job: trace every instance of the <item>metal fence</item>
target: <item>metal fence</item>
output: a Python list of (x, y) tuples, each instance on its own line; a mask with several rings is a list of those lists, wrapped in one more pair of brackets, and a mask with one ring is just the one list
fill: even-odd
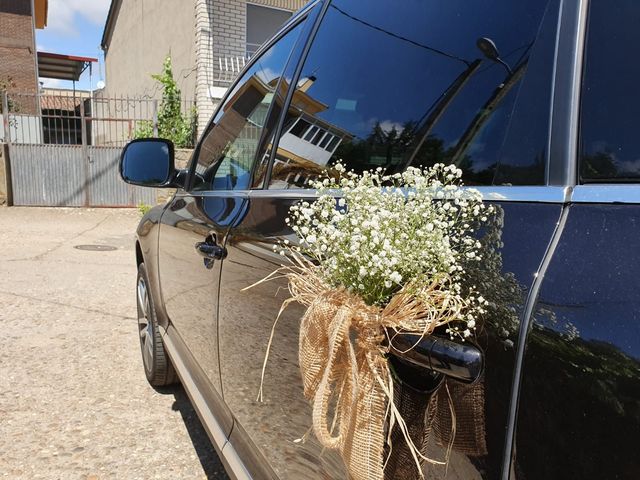
[[(162, 119), (157, 118), (163, 103), (160, 99), (94, 96), (86, 92), (72, 92), (62, 91), (58, 93), (12, 93), (7, 96), (8, 121), (3, 121), (4, 128), (0, 126), (0, 142), (20, 144), (53, 144), (107, 146), (121, 147), (134, 138), (142, 136), (154, 136), (162, 126)], [(180, 110), (186, 122), (193, 126), (194, 130), (190, 143), (181, 146), (191, 147), (195, 138), (195, 102), (183, 100), (180, 105)]]
[[(8, 144), (14, 205), (67, 206), (132, 206), (156, 203), (157, 191), (153, 189), (134, 187), (123, 182), (118, 173), (119, 158), (123, 147), (131, 139), (142, 136), (155, 136), (164, 128), (159, 114), (162, 105), (160, 100), (151, 99), (113, 98), (95, 97), (84, 92), (51, 94), (5, 94), (0, 92), (1, 101), (0, 141)], [(181, 110), (187, 118), (193, 110), (194, 102), (182, 102)]]
[(74, 145), (37, 144), (13, 144), (10, 149), (13, 201), (13, 205), (32, 206), (90, 206), (111, 207), (134, 206), (142, 204), (152, 205), (156, 203), (157, 193), (155, 189), (136, 187), (125, 183), (119, 178), (118, 165), (120, 154), (122, 149), (118, 147), (102, 147)]

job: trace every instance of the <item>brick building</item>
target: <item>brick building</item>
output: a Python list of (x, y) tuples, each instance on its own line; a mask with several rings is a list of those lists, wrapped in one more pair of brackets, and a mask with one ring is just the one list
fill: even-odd
[[(10, 92), (36, 93), (38, 89), (38, 72), (35, 39), (35, 28), (44, 28), (46, 24), (48, 0), (0, 0), (0, 90), (6, 90)], [(22, 108), (27, 111), (36, 109), (36, 105), (23, 105)]]
[(129, 97), (138, 96), (158, 97), (158, 86), (150, 75), (161, 70), (163, 60), (168, 53), (172, 56), (173, 72), (184, 99), (195, 100), (198, 108), (198, 126), (201, 131), (227, 87), (259, 45), (269, 38), (292, 13), (306, 4), (306, 0), (193, 0), (181, 2), (168, 2), (161, 0), (112, 0), (102, 39), (102, 46), (105, 56), (106, 86), (101, 95), (109, 97), (124, 95)]

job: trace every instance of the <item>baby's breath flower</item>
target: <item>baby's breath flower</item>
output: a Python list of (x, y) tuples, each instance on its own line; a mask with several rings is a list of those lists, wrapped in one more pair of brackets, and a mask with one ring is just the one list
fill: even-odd
[[(428, 285), (439, 275), (449, 279), (449, 303), (457, 306), (453, 314), (458, 320), (447, 331), (450, 335), (464, 339), (475, 329), (477, 320), (487, 303), (475, 288), (463, 289), (466, 273), (464, 265), (481, 260), (481, 245), (473, 233), (494, 211), (493, 207), (484, 205), (479, 191), (472, 189), (460, 189), (462, 171), (453, 165), (438, 164), (426, 169), (408, 167), (405, 172), (385, 175), (382, 168), (356, 175), (339, 163), (332, 167), (335, 177), (327, 175), (311, 182), (311, 187), (318, 191), (318, 199), (312, 203), (305, 201), (291, 207), (287, 223), (300, 238), (303, 252), (317, 262), (327, 282), (332, 285), (345, 287), (371, 305), (383, 305), (402, 288), (412, 285), (419, 296), (419, 285)], [(283, 246), (289, 250), (298, 250), (286, 240)], [(336, 202), (336, 191), (342, 192)]]

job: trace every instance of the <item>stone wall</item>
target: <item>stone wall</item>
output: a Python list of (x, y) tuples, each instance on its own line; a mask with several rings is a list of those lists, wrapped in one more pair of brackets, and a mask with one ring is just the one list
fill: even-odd
[(178, 169), (183, 169), (187, 168), (190, 159), (194, 149), (186, 149), (176, 148), (175, 151), (175, 167)]
[[(189, 166), (189, 161), (193, 152), (193, 149), (176, 149), (174, 159), (175, 157), (175, 169), (185, 169)], [(157, 204), (161, 204), (165, 203), (172, 197), (175, 192), (175, 189), (169, 189), (163, 188), (161, 189), (157, 189), (157, 196), (156, 198)]]

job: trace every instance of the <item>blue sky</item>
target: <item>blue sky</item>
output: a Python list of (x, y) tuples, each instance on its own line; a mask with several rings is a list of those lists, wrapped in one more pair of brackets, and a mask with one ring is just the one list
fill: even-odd
[[(100, 64), (94, 64), (91, 85), (89, 80), (89, 71), (87, 70), (76, 84), (76, 89), (95, 89), (98, 81), (104, 78), (103, 56), (100, 47), (100, 43), (105, 22), (111, 0), (49, 0), (48, 19), (46, 28), (42, 30), (36, 30), (36, 40), (37, 50), (41, 51), (72, 55), (87, 56), (99, 59)], [(72, 82), (40, 78), (46, 87), (66, 88), (72, 88)]]

